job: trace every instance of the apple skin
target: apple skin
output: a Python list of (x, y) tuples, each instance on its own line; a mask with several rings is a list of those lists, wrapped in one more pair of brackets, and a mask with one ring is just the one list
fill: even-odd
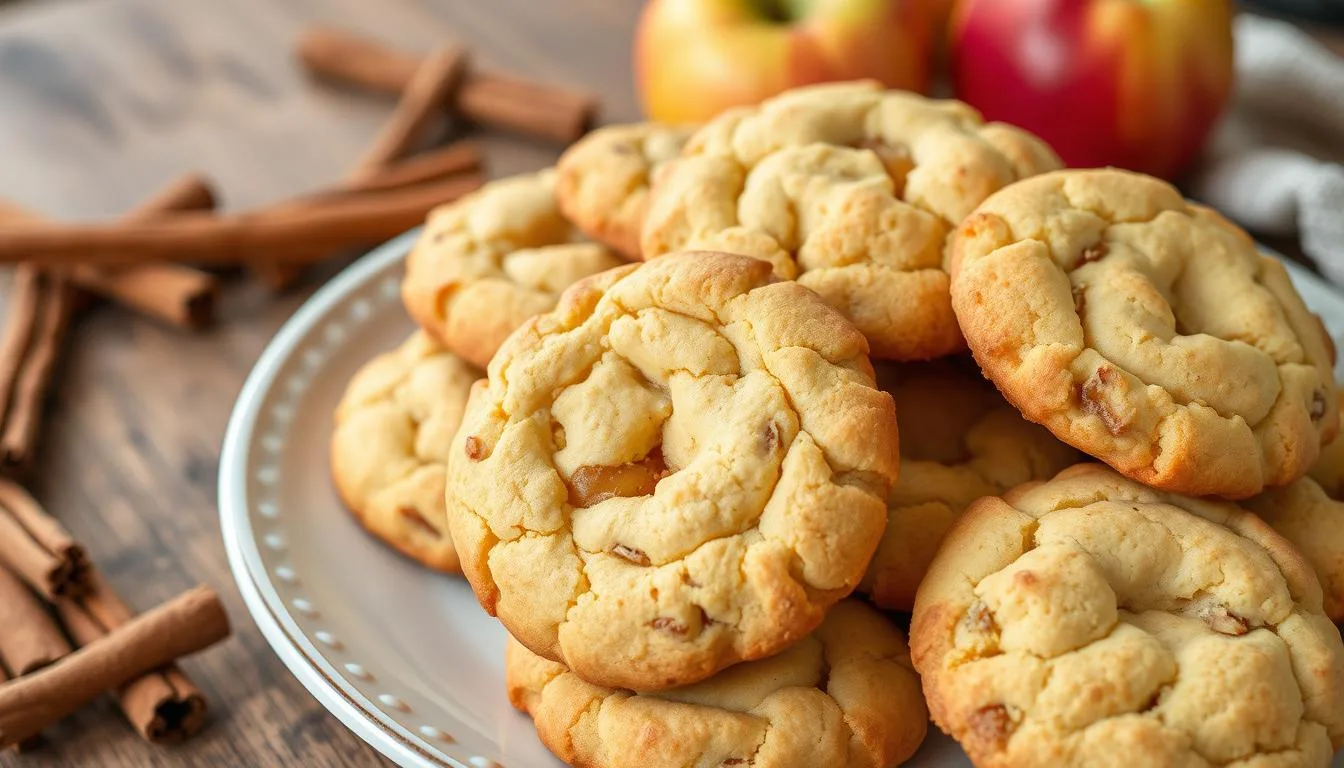
[[(666, 123), (701, 123), (732, 106), (755, 103), (795, 86), (836, 80), (875, 79), (889, 87), (924, 92), (928, 86), (933, 26), (923, 0), (649, 0), (637, 28), (634, 58), (636, 82), (647, 116)], [(781, 21), (767, 16), (765, 7), (777, 7), (793, 21)]]
[(950, 27), (950, 59), (956, 96), (980, 110), (986, 118), (1015, 124), (1045, 139), (1070, 167), (1098, 167), (1112, 165), (1173, 180), (1200, 150), (1227, 102), (1233, 85), (1232, 9), (1228, 0), (958, 0)]

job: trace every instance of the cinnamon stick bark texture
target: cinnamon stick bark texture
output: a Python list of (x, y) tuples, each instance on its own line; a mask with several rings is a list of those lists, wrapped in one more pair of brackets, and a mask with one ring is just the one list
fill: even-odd
[[(592, 95), (559, 86), (482, 71), (471, 71), (467, 76), (459, 92), (456, 111), (474, 123), (512, 131), (542, 139), (569, 144), (584, 134), (595, 121), (598, 103)], [(378, 92), (399, 93), (406, 89), (421, 61), (417, 57), (385, 47), (379, 43), (339, 29), (318, 26), (301, 35), (297, 48), (300, 61), (311, 74), (344, 84)]]
[[(129, 269), (101, 269), (80, 265), (71, 271), (71, 281), (81, 288), (173, 325), (194, 330), (212, 325), (219, 289), (219, 279), (210, 273), (181, 264), (164, 263), (145, 265)], [(211, 210), (216, 206), (215, 193), (208, 180), (199, 174), (191, 173), (179, 178), (126, 215), (127, 220), (150, 220), (176, 211)]]
[[(143, 738), (156, 743), (177, 743), (199, 732), (205, 721), (207, 703), (204, 695), (175, 664), (169, 664), (132, 679), (116, 690), (118, 704), (126, 718)], [(56, 605), (58, 615), (74, 641), (81, 647), (91, 645), (132, 620), (133, 614), (102, 578), (100, 574), (94, 573), (91, 592), (81, 598), (59, 600)]]
[[(134, 310), (181, 327), (198, 328), (210, 324), (220, 283), (214, 275), (185, 265), (165, 263), (122, 270), (110, 270), (84, 266), (76, 267), (68, 276), (72, 284), (81, 289), (116, 302)], [(215, 204), (214, 193), (207, 180), (198, 174), (186, 174), (126, 215), (129, 220), (146, 220), (174, 211), (212, 209)], [(42, 222), (44, 217), (6, 201), (0, 201), (0, 220), (7, 222)], [(9, 380), (0, 371), (0, 382)], [(1, 353), (0, 359), (9, 359)]]
[[(365, 182), (378, 182), (378, 177), (387, 165), (413, 151), (423, 140), (428, 127), (437, 115), (447, 115), (447, 105), (454, 99), (467, 67), (467, 57), (463, 51), (453, 48), (445, 48), (432, 53), (418, 68), (404, 91), (393, 114), (378, 133), (361, 159), (347, 176), (345, 187), (358, 187)], [(255, 267), (256, 274), (271, 290), (287, 290), (301, 274), (301, 265), (265, 261)]]
[(89, 584), (90, 568), (84, 551), (58, 522), (44, 511), (32, 496), (11, 480), (0, 479), (0, 565), (6, 566), (49, 602), (65, 596), (76, 596), (86, 592)]
[(434, 181), (441, 181), (449, 177), (479, 172), (484, 164), (481, 152), (475, 143), (463, 139), (442, 147), (433, 149), (399, 160), (385, 164), (374, 173), (347, 180), (330, 194), (334, 195), (375, 192), (413, 186)]
[(461, 84), (469, 62), (464, 52), (455, 48), (443, 48), (430, 54), (419, 67), (406, 87), (391, 118), (387, 121), (364, 155), (348, 176), (354, 182), (376, 175), (384, 166), (412, 152), (423, 137), (432, 120), (439, 114), (443, 114), (456, 97), (456, 92)]
[(115, 688), (181, 657), (201, 650), (227, 637), (229, 633), (228, 619), (216, 594), (209, 587), (199, 586), (131, 620), (119, 628), (75, 651), (61, 661), (32, 674), (0, 685), (0, 748), (11, 746), (28, 738), (90, 701), (103, 691)]
[(69, 653), (71, 648), (52, 618), (25, 585), (6, 568), (0, 567), (0, 660), (5, 668), (15, 676), (26, 675), (55, 662)]
[(238, 265), (264, 259), (317, 261), (323, 254), (342, 247), (384, 240), (420, 224), (429, 211), (480, 186), (480, 177), (468, 176), (397, 190), (343, 195), (288, 203), (239, 214), (182, 213), (155, 221), (50, 225), (22, 223), (0, 228), (0, 262), (33, 261), (47, 267), (64, 264), (127, 265), (187, 259), (203, 262)]
[(4, 423), (9, 411), (9, 404), (27, 354), (39, 311), (39, 303), (42, 296), (41, 276), (38, 270), (30, 266), (20, 268), (16, 271), (12, 291), (12, 297), (5, 321), (4, 335), (0, 340), (0, 424)]
[[(64, 274), (48, 273), (41, 276), (41, 290), (36, 325), (14, 387), (13, 400), (0, 431), (0, 464), (9, 469), (28, 467), (33, 458), (48, 391), (59, 353), (64, 346), (74, 298), (72, 286)], [(33, 268), (25, 264), (20, 269)]]

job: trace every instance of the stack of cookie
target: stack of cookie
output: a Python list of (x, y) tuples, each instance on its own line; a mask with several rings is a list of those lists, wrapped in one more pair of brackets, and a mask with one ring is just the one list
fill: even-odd
[[(370, 530), (432, 567), (463, 572), (483, 606), (509, 629), (508, 693), (556, 755), (576, 766), (892, 766), (913, 755), (930, 715), (979, 765), (1222, 764), (1324, 765), (1344, 740), (1344, 647), (1330, 619), (1344, 613), (1344, 450), (1320, 452), (1340, 426), (1329, 340), (1278, 266), (1233, 226), (1156, 180), (1117, 171), (1065, 171), (1045, 144), (1014, 127), (986, 123), (969, 107), (853, 83), (800, 89), (690, 130), (648, 124), (602, 128), (569, 150), (555, 170), (497, 182), (433, 214), (407, 265), (404, 304), (423, 330), (357, 376), (339, 412), (332, 459), (342, 496)], [(913, 612), (910, 644), (887, 611)]]

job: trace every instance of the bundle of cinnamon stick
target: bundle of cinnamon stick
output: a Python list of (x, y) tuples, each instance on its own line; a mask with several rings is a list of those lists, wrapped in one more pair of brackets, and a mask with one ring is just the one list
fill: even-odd
[[(0, 674), (0, 748), (25, 744), (50, 725), (106, 691), (114, 691), (123, 714), (144, 738), (157, 742), (180, 740), (198, 731), (204, 723), (205, 697), (173, 662), (225, 639), (230, 626), (218, 597), (207, 587), (197, 587), (137, 618), (85, 560), (83, 549), (27, 492), (9, 480), (0, 480)], [(51, 614), (58, 615), (64, 634)]]
[(6, 323), (0, 338), (0, 471), (17, 471), (31, 465), (46, 393), (73, 312), (97, 296), (178, 327), (197, 330), (212, 325), (221, 279), (199, 267), (243, 265), (273, 290), (289, 288), (306, 267), (351, 248), (384, 240), (420, 224), (431, 209), (476, 189), (483, 181), (481, 152), (466, 139), (420, 152), (438, 121), (451, 120), (513, 131), (548, 141), (573, 142), (592, 125), (598, 104), (591, 96), (566, 88), (475, 69), (466, 50), (449, 46), (418, 58), (338, 30), (318, 28), (303, 34), (296, 45), (296, 58), (313, 76), (358, 88), (400, 95), (392, 114), (344, 179), (330, 187), (249, 210), (223, 213), (216, 210), (216, 195), (208, 180), (196, 173), (184, 175), (119, 221), (108, 223), (58, 223), (0, 199), (0, 262), (19, 263)]

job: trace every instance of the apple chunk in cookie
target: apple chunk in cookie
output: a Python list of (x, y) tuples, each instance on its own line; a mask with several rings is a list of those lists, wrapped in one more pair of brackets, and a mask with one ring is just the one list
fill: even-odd
[(477, 384), (449, 458), (449, 522), (466, 574), (482, 604), (534, 653), (562, 663), (592, 683), (643, 691), (699, 681), (732, 664), (771, 655), (815, 629), (829, 607), (856, 587), (885, 525), (885, 497), (898, 472), (895, 412), (890, 396), (876, 389), (863, 335), (815, 295), (795, 283), (776, 281), (763, 261), (727, 254), (687, 254), (614, 270), (581, 282), (565, 293), (556, 311), (533, 319), (507, 341), (489, 367), (487, 383)]

